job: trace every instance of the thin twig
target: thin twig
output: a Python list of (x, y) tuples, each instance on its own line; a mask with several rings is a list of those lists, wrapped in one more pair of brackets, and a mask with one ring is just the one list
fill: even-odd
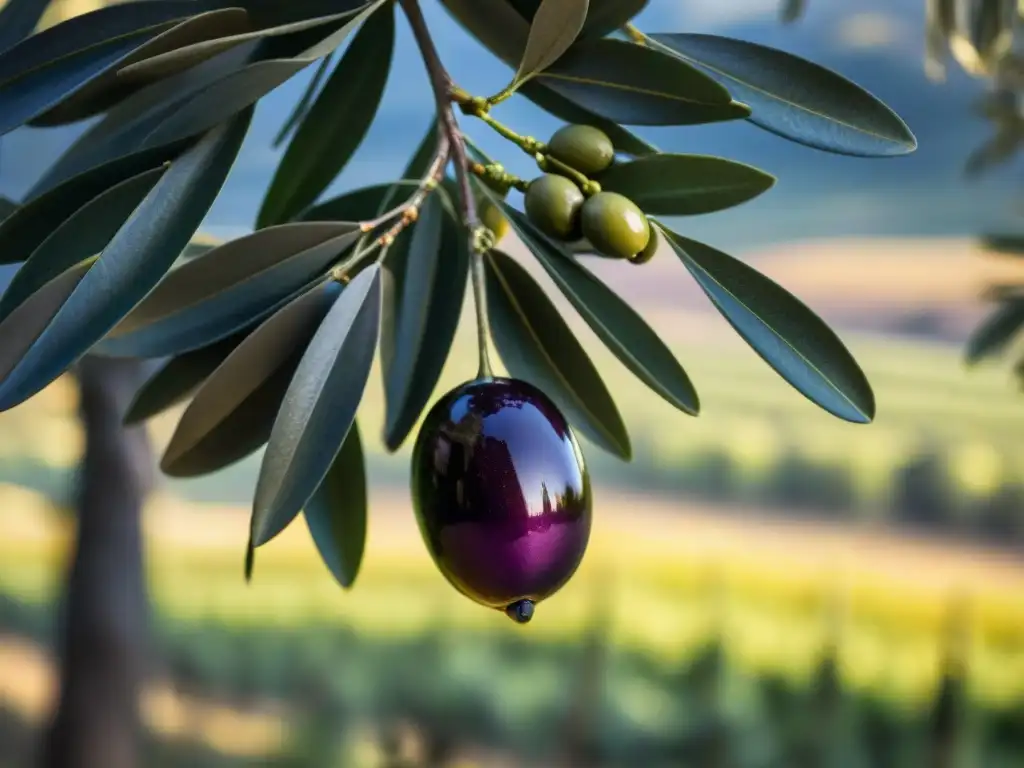
[(484, 265), (483, 261), (485, 248), (481, 234), (481, 227), (471, 181), (470, 165), (465, 142), (451, 102), (464, 92), (456, 88), (440, 57), (429, 31), (418, 0), (399, 0), (419, 47), (433, 90), (442, 132), (450, 140), (450, 151), (460, 192), (461, 211), (464, 224), (469, 232), (471, 255), (471, 273), (478, 330), (479, 378), (489, 378), (493, 375), (489, 355), (487, 330), (489, 326), (486, 303)]

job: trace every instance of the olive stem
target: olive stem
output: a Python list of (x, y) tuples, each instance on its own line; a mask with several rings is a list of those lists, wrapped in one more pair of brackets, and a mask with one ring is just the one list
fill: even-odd
[(463, 111), (485, 123), (501, 136), (516, 145), (529, 155), (533, 155), (546, 152), (547, 148), (545, 144), (532, 137), (520, 135), (494, 118), (487, 112), (474, 108), (474, 101), (463, 105)]
[(545, 172), (553, 170), (571, 179), (578, 185), (585, 195), (589, 197), (601, 191), (600, 185), (575, 169), (552, 156), (539, 153), (534, 157), (539, 169)]
[(621, 27), (621, 30), (636, 44), (644, 46), (647, 44), (647, 39), (645, 35), (641, 30), (631, 23), (627, 23)]
[(489, 378), (492, 374), (487, 337), (489, 327), (485, 288), (484, 255), (488, 241), (494, 240), (481, 235), (489, 232), (480, 222), (472, 189), (466, 145), (452, 106), (453, 101), (464, 103), (466, 93), (455, 86), (440, 57), (431, 35), (418, 0), (398, 0), (409, 22), (430, 80), (441, 124), (441, 134), (447, 136), (450, 146), (450, 155), (454, 165), (461, 198), (463, 221), (469, 232), (471, 254), (470, 263), (478, 334), (479, 378)]

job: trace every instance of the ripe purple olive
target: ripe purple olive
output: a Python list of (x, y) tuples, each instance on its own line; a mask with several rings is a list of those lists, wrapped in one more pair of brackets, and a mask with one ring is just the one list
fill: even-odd
[(457, 590), (481, 605), (503, 611), (515, 621), (526, 624), (532, 617), (535, 604), (553, 595), (569, 581), (582, 560), (590, 536), (592, 499), (590, 483), (582, 452), (564, 416), (544, 393), (532, 385), (516, 379), (495, 378), (466, 382), (443, 396), (428, 413), (415, 444), (412, 460), (412, 497), (421, 534), (438, 569)]

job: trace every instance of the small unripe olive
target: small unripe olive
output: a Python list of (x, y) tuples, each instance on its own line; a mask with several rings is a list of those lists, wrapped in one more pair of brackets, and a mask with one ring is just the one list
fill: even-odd
[(568, 178), (552, 174), (546, 174), (529, 183), (525, 196), (525, 211), (530, 221), (547, 235), (558, 240), (569, 241), (578, 239), (580, 234), (580, 211), (584, 204), (585, 199), (581, 190)]
[(650, 235), (648, 244), (643, 251), (630, 258), (631, 264), (640, 265), (647, 263), (654, 257), (659, 246), (660, 239), (656, 228), (650, 226)]
[(547, 145), (547, 150), (550, 155), (585, 175), (592, 176), (600, 173), (608, 168), (614, 160), (614, 147), (610, 139), (603, 131), (588, 125), (569, 125), (558, 130), (551, 138)]
[(489, 200), (482, 200), (479, 205), (479, 217), (481, 222), (489, 229), (493, 232), (496, 242), (500, 240), (508, 233), (509, 223), (499, 208), (494, 203)]
[(601, 253), (609, 257), (629, 259), (643, 252), (648, 245), (651, 238), (651, 228), (646, 216), (631, 200), (619, 194), (610, 192), (600, 192), (587, 200), (583, 206), (580, 218), (583, 236)]

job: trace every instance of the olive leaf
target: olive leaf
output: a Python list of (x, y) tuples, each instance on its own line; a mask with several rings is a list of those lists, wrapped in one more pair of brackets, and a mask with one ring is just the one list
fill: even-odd
[(596, 445), (622, 459), (629, 460), (631, 456), (630, 440), (619, 412), (598, 371), (555, 307), (526, 270), (501, 251), (493, 250), (486, 257), (486, 289), (491, 335), (504, 365), (512, 375), (538, 386), (556, 402), (576, 428)]
[(0, 195), (0, 223), (11, 215), (19, 208), (19, 204), (12, 200), (4, 196)]
[(338, 7), (328, 15), (318, 15), (282, 24), (263, 27), (257, 30), (240, 29), (235, 32), (213, 36), (183, 45), (171, 47), (162, 52), (155, 52), (145, 58), (135, 57), (118, 71), (118, 77), (127, 82), (149, 82), (182, 72), (231, 48), (254, 41), (259, 41), (278, 36), (284, 36), (321, 27), (328, 27), (334, 23), (348, 18), (366, 4), (349, 2), (347, 7)]
[(246, 331), (207, 346), (170, 359), (155, 372), (139, 389), (126, 411), (124, 421), (126, 425), (140, 424), (187, 400), (248, 335)]
[(387, 360), (385, 373), (386, 417), (384, 441), (388, 451), (395, 451), (401, 446), (427, 404), (436, 386), (452, 345), (461, 315), (470, 258), (467, 238), (462, 234), (459, 224), (445, 212), (441, 197), (435, 194), (429, 197), (411, 234), (403, 261), (395, 304), (386, 327), (393, 328), (392, 352), (381, 357)]
[(662, 340), (633, 309), (584, 267), (567, 251), (535, 228), (524, 215), (506, 203), (502, 207), (513, 228), (576, 310), (610, 351), (640, 380), (670, 404), (691, 415), (698, 415), (700, 407), (698, 395), (688, 376)]
[[(602, 37), (619, 29), (642, 11), (648, 5), (648, 0), (590, 0), (586, 21), (580, 37), (589, 38)], [(541, 0), (507, 0), (523, 18), (532, 22), (541, 4)]]
[(90, 82), (133, 51), (146, 39), (152, 37), (154, 33), (148, 33), (137, 38), (118, 38), (28, 72), (23, 75), (0, 86), (0, 136), (7, 134), (32, 120), (83, 88)]
[(517, 86), (553, 64), (566, 52), (580, 34), (586, 21), (589, 7), (589, 0), (542, 0), (532, 19), (529, 34), (516, 72), (510, 87)]
[[(364, 139), (377, 112), (389, 75), (394, 44), (395, 23), (393, 6), (388, 5), (369, 17), (357, 34), (292, 138), (270, 184), (257, 218), (257, 227), (264, 227), (289, 220), (316, 200), (344, 168)], [(343, 123), (346, 129), (338, 131), (337, 126)]]
[(783, 51), (736, 39), (704, 34), (654, 34), (647, 37), (653, 44), (701, 67), (731, 90), (734, 95), (752, 108), (751, 122), (782, 137), (822, 150), (857, 156), (893, 156), (912, 152), (917, 146), (916, 138), (899, 116), (869, 92), (835, 72)]
[(749, 107), (732, 101), (728, 91), (714, 80), (678, 57), (668, 55), (655, 48), (639, 46), (630, 42), (605, 38), (579, 42), (553, 65), (538, 75), (535, 79), (606, 119), (625, 125), (689, 125), (745, 118), (750, 115)]
[(232, 115), (250, 106), (305, 67), (331, 53), (347, 39), (367, 17), (388, 0), (372, 0), (360, 10), (344, 17), (350, 19), (335, 30), (331, 24), (323, 28), (327, 31), (308, 48), (286, 58), (258, 60), (226, 75), (189, 98), (169, 112), (146, 139), (144, 146), (150, 147), (172, 142), (206, 131)]
[(1024, 326), (1024, 300), (1017, 299), (1006, 301), (986, 318), (971, 336), (967, 343), (965, 357), (968, 365), (974, 365), (985, 359), (1000, 354), (1014, 339)]
[(155, 287), (196, 231), (220, 190), (234, 161), (248, 128), (252, 112), (248, 110), (233, 120), (212, 131), (175, 161), (105, 248), (93, 268), (89, 270), (47, 327), (0, 386), (0, 409), (8, 409), (26, 400), (55, 379), (98, 341)]
[[(441, 0), (443, 6), (464, 28), (500, 59), (510, 66), (515, 66), (522, 54), (529, 32), (529, 24), (503, 0)], [(601, 116), (534, 79), (523, 84), (518, 92), (551, 114), (565, 122), (592, 125), (601, 129), (610, 137), (617, 151), (639, 156), (657, 152), (654, 147), (614, 122)]]
[(91, 117), (107, 109), (143, 83), (142, 79), (125, 77), (122, 73), (133, 66), (150, 58), (198, 41), (221, 37), (249, 29), (249, 17), (243, 8), (225, 8), (198, 14), (160, 28), (159, 32), (137, 42), (127, 55), (123, 56), (100, 73), (31, 120), (33, 126), (50, 127), (74, 122)]
[(55, 227), (112, 187), (137, 175), (161, 166), (179, 154), (173, 146), (135, 153), (102, 165), (70, 178), (37, 197), (31, 197), (0, 223), (0, 263), (8, 264), (24, 261), (44, 242)]
[(196, 476), (218, 470), (251, 454), (268, 441), (279, 408), (303, 353), (326, 315), (340, 294), (340, 286), (331, 280), (296, 298), (264, 321), (243, 340), (204, 381), (180, 419), (161, 460), (163, 472), (176, 477)]
[(305, 117), (333, 63), (333, 52), (321, 60), (302, 95), (293, 108), (293, 110), (272, 142), (272, 147), (277, 148), (290, 136)]
[(870, 385), (862, 370), (838, 337), (823, 321), (793, 295), (749, 266), (711, 247), (679, 235), (658, 224), (659, 230), (718, 310), (749, 345), (792, 386), (813, 402), (839, 418), (856, 423), (870, 423), (875, 416), (875, 399)]
[(621, 194), (629, 198), (647, 214), (675, 216), (705, 214), (737, 206), (754, 198), (770, 189), (775, 184), (775, 177), (752, 166), (718, 157), (694, 155), (660, 154), (614, 165), (598, 177), (603, 190)]
[(379, 336), (381, 297), (380, 267), (374, 264), (358, 274), (345, 288), (307, 347), (286, 394), (273, 427), (257, 481), (250, 531), (250, 550), (268, 542), (284, 529), (305, 506), (328, 472), (352, 425), (368, 378)]
[(0, 383), (7, 378), (47, 327), (95, 261), (94, 257), (70, 267), (52, 278), (23, 301), (7, 316), (0, 323)]
[(162, 166), (141, 173), (111, 187), (87, 203), (57, 226), (35, 250), (17, 272), (0, 299), (0, 320), (6, 317), (32, 294), (55, 277), (76, 264), (101, 252), (166, 171)]
[(1016, 257), (1024, 256), (1024, 236), (1013, 234), (988, 234), (982, 236), (980, 244), (984, 250), (996, 253), (1000, 255), (1010, 255)]
[(0, 52), (13, 46), (33, 33), (50, 4), (50, 0), (8, 0), (0, 10)]
[(253, 318), (263, 316), (320, 277), (362, 234), (358, 224), (350, 222), (321, 222), (283, 225), (263, 230), (229, 242), (172, 270), (154, 290), (110, 332), (98, 348), (106, 355), (156, 357), (178, 354), (206, 345), (233, 333)]
[(364, 458), (358, 425), (353, 423), (339, 452), (323, 480), (305, 506), (304, 515), (310, 533), (322, 559), (341, 586), (347, 589), (354, 585), (364, 554), (367, 532), (368, 492)]
[(195, 138), (191, 137), (143, 150), (143, 143), (152, 131), (191, 98), (230, 73), (240, 70), (247, 64), (257, 45), (253, 44), (233, 49), (180, 75), (169, 78), (138, 90), (111, 108), (90, 127), (86, 129), (44, 173), (27, 194), (26, 201), (31, 201), (49, 192), (72, 178), (131, 157), (160, 156), (159, 163), (172, 158)]
[(418, 179), (358, 188), (321, 202), (307, 209), (296, 217), (297, 221), (319, 222), (343, 219), (355, 221), (367, 221), (373, 219), (386, 207), (385, 202), (394, 188), (398, 187), (415, 188), (419, 183)]
[[(60, 23), (25, 37), (15, 44), (0, 48), (0, 84), (5, 84), (35, 70), (116, 39), (131, 37), (191, 16), (198, 10), (195, 0), (147, 0), (147, 2), (126, 2), (107, 6), (66, 19)], [(0, 12), (0, 29), (6, 34), (9, 10), (16, 6), (9, 1)]]

